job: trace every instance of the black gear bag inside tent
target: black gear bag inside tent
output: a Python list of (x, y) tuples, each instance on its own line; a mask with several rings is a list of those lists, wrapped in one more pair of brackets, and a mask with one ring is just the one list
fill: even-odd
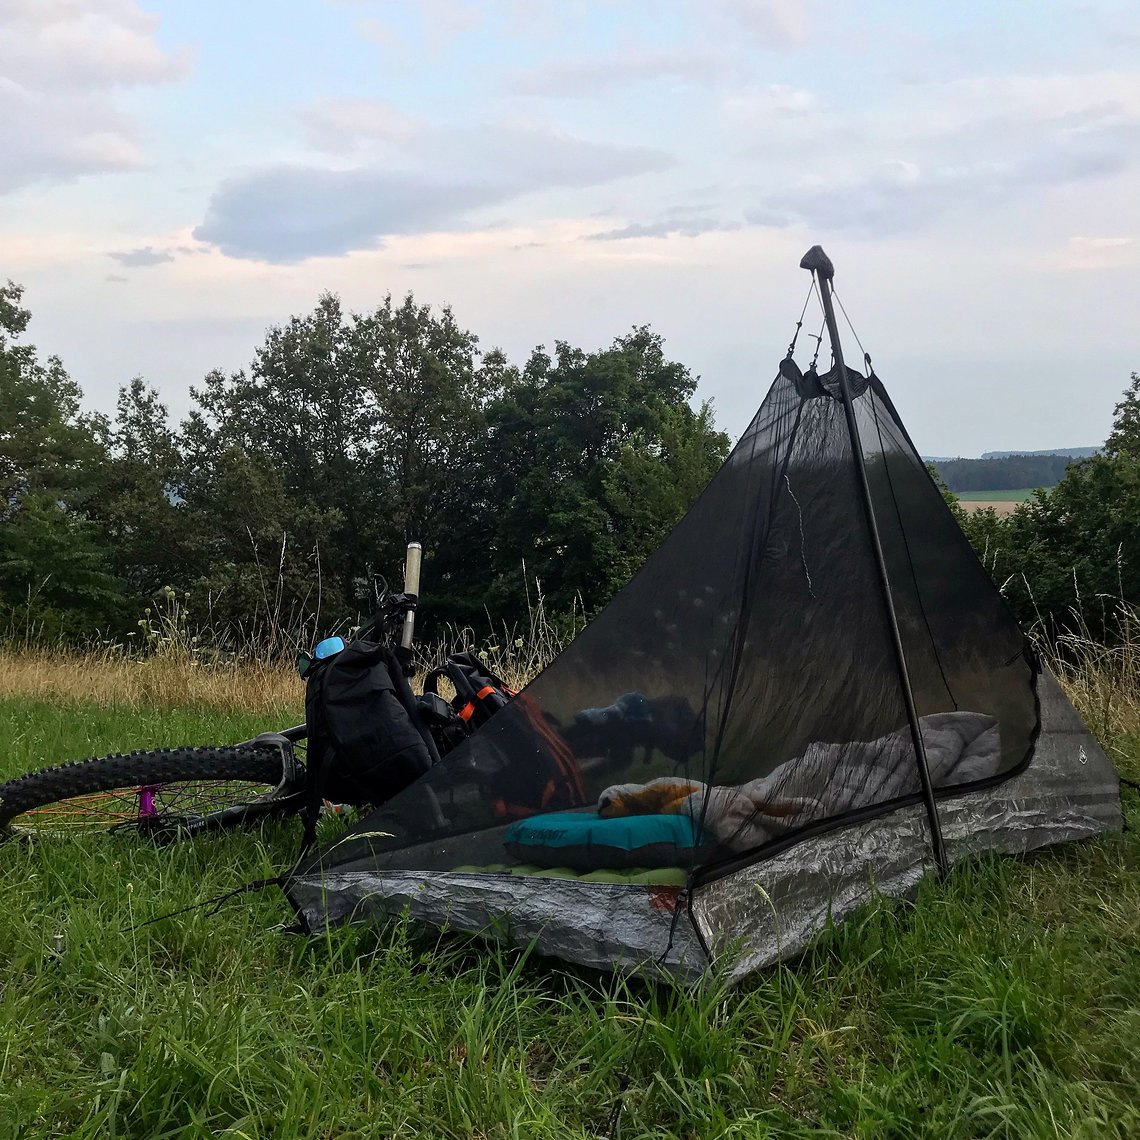
[(805, 258), (829, 314), (834, 367), (823, 376), (785, 361), (765, 400), (722, 468), (656, 552), (601, 613), (523, 692), (415, 783), (293, 869), (284, 889), (306, 927), (403, 911), (426, 922), (495, 937), (573, 962), (615, 970), (698, 977), (713, 960), (734, 977), (798, 951), (830, 920), (838, 921), (876, 891), (905, 895), (926, 873), (983, 850), (1020, 852), (1121, 826), (1118, 780), (1106, 758), (1032, 648), (955, 521), (877, 377), (844, 366), (830, 307), (831, 265), (817, 248)]

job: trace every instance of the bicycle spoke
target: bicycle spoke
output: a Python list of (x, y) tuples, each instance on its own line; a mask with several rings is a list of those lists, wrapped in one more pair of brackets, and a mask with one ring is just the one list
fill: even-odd
[(203, 816), (224, 808), (251, 802), (270, 792), (274, 785), (247, 781), (189, 781), (145, 786), (152, 794), (156, 813), (143, 817), (140, 812), (141, 787), (80, 795), (29, 810), (12, 821), (12, 829), (28, 833), (58, 831), (108, 830), (138, 823)]

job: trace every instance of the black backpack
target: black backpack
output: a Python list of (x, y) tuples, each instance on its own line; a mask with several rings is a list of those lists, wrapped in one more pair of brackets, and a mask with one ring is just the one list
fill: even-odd
[(464, 724), (467, 734), (479, 727), (517, 695), (472, 652), (461, 652), (450, 655), (444, 665), (429, 672), (424, 679), (424, 698), (438, 698), (438, 681), (445, 676), (455, 688), (455, 696), (451, 703), (456, 716)]
[(391, 649), (368, 640), (352, 641), (332, 657), (314, 663), (306, 677), (306, 722), (308, 726), (306, 844), (311, 843), (323, 799), (356, 804), (382, 804), (422, 776), (440, 758), (431, 735), (423, 721), (401, 664)]

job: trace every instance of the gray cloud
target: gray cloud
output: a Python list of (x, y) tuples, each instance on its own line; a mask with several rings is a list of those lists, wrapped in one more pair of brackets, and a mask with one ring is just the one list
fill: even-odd
[(520, 94), (552, 97), (587, 98), (606, 95), (627, 84), (665, 79), (704, 86), (714, 84), (724, 78), (726, 63), (721, 56), (706, 52), (669, 52), (659, 51), (567, 60), (517, 72), (508, 80), (508, 89)]
[(273, 166), (231, 178), (215, 191), (202, 224), (193, 232), (196, 239), (215, 245), (229, 256), (275, 262), (291, 262), (379, 246), (385, 237), (438, 230), (473, 228), (474, 211), (547, 189), (580, 189), (668, 167), (672, 158), (651, 148), (597, 143), (540, 129), (514, 126), (463, 131), (455, 129), (417, 131), (397, 144), (402, 170), (394, 162), (374, 163), (349, 170), (332, 170), (309, 166)]
[(283, 263), (377, 247), (385, 236), (403, 235), (457, 225), (476, 207), (503, 201), (510, 193), (505, 186), (439, 182), (427, 177), (369, 169), (335, 171), (309, 167), (272, 167), (224, 182), (212, 197), (205, 220), (193, 231), (196, 239), (216, 245), (226, 256)]
[(751, 86), (725, 95), (723, 127), (738, 139), (740, 166), (728, 165), (720, 185), (703, 191), (701, 206), (649, 213), (636, 198), (611, 207), (602, 217), (623, 217), (629, 223), (589, 235), (595, 241), (702, 233), (733, 224), (720, 219), (742, 218), (752, 225), (783, 227), (801, 225), (873, 235), (895, 235), (928, 229), (943, 219), (995, 217), (1054, 188), (1116, 177), (1140, 161), (1140, 73), (1103, 73), (1092, 75), (981, 76), (908, 88), (905, 100), (881, 100), (872, 107), (849, 111), (830, 107), (811, 92), (779, 85)]
[(124, 87), (156, 85), (182, 77), (189, 67), (185, 56), (165, 54), (154, 39), (157, 19), (120, 0), (87, 0), (83, 5), (66, 0), (5, 0), (2, 14), (4, 34), (0, 44), (0, 167), (0, 194), (37, 182), (68, 180), (79, 175), (136, 168), (141, 162), (133, 120), (116, 107), (115, 92)]
[(146, 267), (172, 261), (174, 260), (174, 253), (168, 250), (161, 250), (148, 246), (132, 250), (111, 252), (107, 255), (125, 267), (130, 268)]
[(1140, 118), (1118, 105), (1048, 115), (1044, 108), (969, 119), (960, 126), (910, 135), (889, 143), (866, 134), (853, 141), (864, 151), (892, 152), (896, 156), (857, 163), (848, 152), (844, 165), (827, 173), (819, 167), (806, 178), (792, 179), (780, 191), (763, 193), (745, 215), (751, 224), (782, 226), (797, 224), (878, 234), (893, 234), (916, 230), (943, 216), (959, 215), (1019, 200), (1044, 189), (1115, 176), (1132, 166), (1140, 144)]

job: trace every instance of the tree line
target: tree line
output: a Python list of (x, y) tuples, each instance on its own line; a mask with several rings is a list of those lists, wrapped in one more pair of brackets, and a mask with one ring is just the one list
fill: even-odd
[(661, 336), (641, 326), (592, 353), (558, 340), (551, 351), (539, 346), (520, 367), (495, 348), (485, 352), (449, 310), (387, 295), (372, 312), (347, 313), (335, 295), (323, 294), (313, 311), (270, 329), (246, 370), (210, 373), (191, 391), (192, 409), (181, 424), (173, 425), (157, 390), (138, 377), (121, 387), (114, 415), (84, 413), (79, 387), (56, 356), (42, 356), (25, 338), (30, 319), (21, 287), (9, 281), (0, 297), (0, 631), (49, 640), (131, 636), (144, 609), (174, 591), (196, 623), (256, 643), (279, 642), (283, 630), (329, 631), (367, 613), (375, 574), (397, 575), (408, 540), (425, 545), (424, 619), (428, 624), (518, 621), (538, 583), (552, 613), (597, 609), (650, 553), (722, 462), (729, 447), (707, 402), (693, 408), (697, 377), (667, 356)]
[[(182, 423), (174, 426), (156, 390), (139, 377), (121, 387), (114, 415), (84, 413), (79, 387), (56, 356), (43, 356), (25, 339), (30, 319), (19, 285), (0, 286), (0, 636), (48, 640), (137, 637), (140, 617), (171, 599), (212, 637), (265, 647), (349, 625), (369, 612), (373, 575), (397, 576), (407, 541), (425, 544), (424, 625), (521, 623), (538, 582), (550, 614), (597, 610), (649, 555), (722, 463), (729, 446), (707, 403), (692, 407), (697, 378), (668, 357), (661, 337), (642, 326), (591, 353), (562, 342), (534, 350), (521, 367), (459, 325), (451, 310), (387, 296), (372, 312), (346, 313), (335, 295), (322, 296), (313, 311), (270, 329), (246, 370), (210, 373), (191, 392), (192, 408)], [(1062, 478), (1005, 519), (988, 510), (958, 518), (1021, 622), (1060, 633), (1078, 626), (1111, 640), (1119, 604), (1140, 605), (1140, 376), (1133, 373), (1102, 454), (1066, 464)]]
[(1129, 385), (1115, 409), (1113, 427), (1102, 452), (1082, 460), (1070, 461), (1063, 477), (1051, 490), (1041, 490), (1006, 518), (991, 509), (969, 514), (956, 507), (961, 525), (1025, 628), (1037, 627), (1050, 637), (1075, 634), (1110, 643), (1132, 633), (1130, 621), (1121, 621), (1140, 604), (1140, 374), (1132, 373)]
[(1054, 454), (1012, 456), (997, 458), (939, 460), (935, 465), (947, 486), (955, 492), (966, 492), (990, 490), (1015, 490), (1053, 487), (1063, 478), (1072, 458), (1059, 454)]

